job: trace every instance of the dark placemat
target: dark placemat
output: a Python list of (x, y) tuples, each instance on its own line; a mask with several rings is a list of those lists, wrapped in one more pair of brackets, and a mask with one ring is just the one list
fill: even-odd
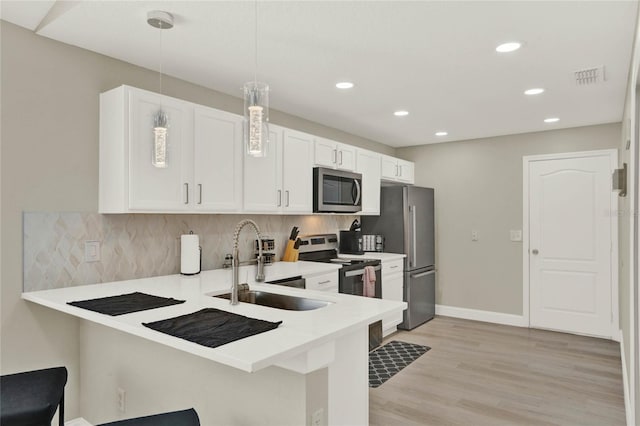
[(199, 311), (189, 314), (149, 323), (143, 323), (143, 325), (154, 330), (190, 341), (201, 345), (213, 348), (228, 343), (277, 328), (283, 321), (271, 322), (247, 317), (212, 308), (206, 308)]
[(68, 302), (68, 304), (74, 306), (104, 314), (114, 316), (163, 307), (184, 303), (186, 301), (169, 298), (161, 297), (138, 292), (81, 301)]
[(369, 353), (369, 386), (375, 388), (381, 385), (422, 355), (431, 349), (430, 347), (398, 341), (392, 341), (384, 345)]

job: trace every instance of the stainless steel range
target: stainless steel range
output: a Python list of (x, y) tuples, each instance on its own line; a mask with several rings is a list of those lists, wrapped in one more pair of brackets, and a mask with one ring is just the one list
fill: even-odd
[[(336, 234), (320, 234), (300, 237), (299, 260), (329, 263), (336, 263), (341, 265), (339, 272), (339, 291), (340, 293), (364, 296), (363, 276), (365, 266), (371, 266), (374, 268), (376, 277), (375, 288), (375, 298), (381, 298), (382, 289), (381, 266), (380, 260), (374, 259), (359, 259), (338, 257), (338, 238)], [(371, 350), (379, 346), (382, 340), (382, 324), (380, 320), (369, 325), (369, 346)]]

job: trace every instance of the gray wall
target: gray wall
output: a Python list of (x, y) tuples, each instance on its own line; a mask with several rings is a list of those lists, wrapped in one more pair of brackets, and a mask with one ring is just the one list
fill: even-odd
[[(611, 124), (506, 136), (398, 149), (395, 155), (415, 162), (415, 184), (435, 188), (436, 200), (436, 259), (438, 274), (436, 302), (441, 305), (520, 315), (522, 314), (522, 242), (510, 242), (509, 231), (522, 229), (522, 156), (530, 155), (617, 148), (620, 140), (621, 125)], [(471, 230), (478, 230), (479, 238), (477, 242), (471, 242)]]
[[(4, 373), (65, 364), (70, 373), (67, 389), (67, 419), (78, 415), (78, 369), (79, 357), (77, 320), (22, 301), (22, 211), (96, 212), (98, 203), (98, 94), (123, 84), (155, 91), (158, 74), (154, 72), (36, 35), (15, 25), (0, 21), (2, 144), (1, 171), (1, 314), (0, 339), (2, 345), (0, 371)], [(172, 78), (163, 78), (164, 94), (238, 113), (242, 106), (242, 100)], [(394, 154), (392, 148), (275, 111), (270, 111), (272, 122), (378, 151)]]

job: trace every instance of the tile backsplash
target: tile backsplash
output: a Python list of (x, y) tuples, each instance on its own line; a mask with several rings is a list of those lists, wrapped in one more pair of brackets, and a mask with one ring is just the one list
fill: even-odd
[[(23, 291), (33, 291), (180, 273), (180, 236), (192, 231), (199, 236), (202, 253), (202, 270), (221, 268), (225, 253), (231, 253), (233, 232), (237, 223), (248, 217), (257, 223), (263, 235), (275, 238), (277, 260), (281, 258), (292, 227), (299, 226), (302, 235), (331, 232), (347, 229), (356, 216), (318, 215), (311, 216), (241, 215), (182, 215), (146, 214), (104, 215), (95, 213), (61, 212), (24, 212), (23, 219)], [(250, 228), (245, 228), (240, 235), (241, 261), (253, 256), (253, 242), (256, 236)], [(85, 241), (99, 241), (101, 260), (96, 262), (85, 262)]]

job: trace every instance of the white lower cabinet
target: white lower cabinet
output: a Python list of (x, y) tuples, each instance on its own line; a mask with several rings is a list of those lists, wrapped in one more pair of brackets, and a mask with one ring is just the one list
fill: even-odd
[[(404, 259), (388, 261), (382, 261), (382, 298), (388, 300), (403, 301), (404, 273)], [(383, 318), (382, 329), (383, 327), (383, 336), (389, 335), (397, 330), (397, 326), (403, 321), (403, 314), (399, 313)]]
[(330, 272), (304, 276), (305, 280), (305, 288), (311, 290), (317, 290), (338, 293), (339, 289), (339, 283), (338, 274), (337, 270)]

